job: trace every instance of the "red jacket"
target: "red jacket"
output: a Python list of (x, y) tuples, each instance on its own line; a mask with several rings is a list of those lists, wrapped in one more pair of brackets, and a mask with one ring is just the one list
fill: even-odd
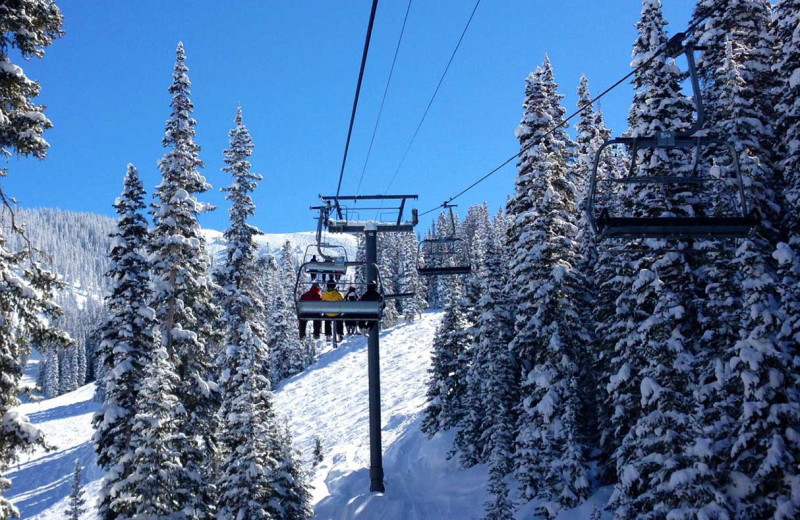
[(322, 294), (320, 286), (313, 286), (300, 297), (301, 301), (309, 301), (322, 300)]

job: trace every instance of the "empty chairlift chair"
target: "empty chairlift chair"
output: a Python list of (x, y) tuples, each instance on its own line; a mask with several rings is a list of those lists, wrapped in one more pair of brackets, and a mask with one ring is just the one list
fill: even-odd
[[(650, 136), (616, 138), (605, 142), (596, 152), (592, 170), (586, 207), (588, 221), (599, 239), (628, 239), (649, 238), (672, 239), (717, 239), (743, 238), (749, 236), (760, 223), (756, 213), (748, 209), (738, 158), (734, 147), (724, 139), (698, 134), (704, 124), (704, 110), (694, 60), (694, 49), (702, 50), (691, 45), (683, 45), (684, 36), (680, 34), (671, 39), (667, 53), (671, 58), (682, 54), (686, 55), (696, 105), (697, 117), (692, 127), (682, 132), (666, 131)], [(667, 197), (669, 193), (690, 194), (707, 202), (703, 213), (689, 216), (633, 216), (629, 209), (634, 186), (653, 186)], [(645, 149), (662, 150), (684, 150), (692, 156), (691, 170), (662, 175), (644, 175), (639, 172), (637, 161), (638, 152)], [(612, 169), (602, 167), (611, 146), (623, 146), (628, 150), (630, 164), (626, 176), (615, 176)]]
[(323, 279), (329, 277), (338, 279), (347, 273), (348, 259), (345, 246), (323, 243), (307, 246), (304, 258), (304, 264), (307, 268), (306, 272), (310, 275), (317, 275), (321, 274)]
[(455, 275), (469, 274), (471, 270), (466, 245), (464, 240), (456, 236), (455, 220), (453, 210), (454, 205), (445, 204), (444, 207), (448, 208), (451, 227), (450, 233), (446, 236), (423, 239), (418, 248), (417, 272), (422, 276)]

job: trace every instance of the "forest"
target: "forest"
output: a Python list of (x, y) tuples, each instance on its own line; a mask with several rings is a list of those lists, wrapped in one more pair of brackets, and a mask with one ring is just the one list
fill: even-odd
[[(463, 468), (486, 467), (487, 500), (475, 519), (566, 518), (603, 489), (610, 490), (608, 502), (592, 509), (591, 519), (736, 520), (797, 518), (800, 506), (800, 0), (698, 0), (687, 34), (667, 26), (660, 0), (643, 0), (631, 60), (633, 93), (625, 129), (610, 129), (584, 75), (577, 83), (576, 118), (569, 123), (554, 65), (548, 56), (523, 80), (515, 181), (504, 208), (472, 205), (461, 216), (445, 202), (428, 229), (379, 235), (377, 263), (382, 294), (412, 295), (385, 301), (379, 327), (399, 331), (438, 313), (419, 428), (430, 442), (453, 438), (444, 457)], [(318, 436), (310, 468), (275, 393), (339, 346), (298, 332), (299, 274), (307, 255), (287, 238), (277, 250), (260, 246), (253, 195), (265, 178), (250, 165), (256, 148), (239, 105), (223, 154), (229, 222), (216, 251), (198, 219), (213, 207), (202, 199), (212, 188), (203, 173), (185, 48), (178, 42), (169, 92), (171, 99), (158, 167), (162, 180), (149, 194), (134, 164), (119, 174), (121, 191), (113, 206), (117, 218), (52, 209), (18, 208), (0, 186), (0, 434), (0, 520), (17, 517), (20, 510), (6, 496), (13, 483), (6, 475), (23, 455), (47, 447), (47, 439), (16, 406), (66, 395), (90, 383), (95, 387), (92, 448), (104, 476), (90, 505), (84, 498), (77, 461), (67, 517), (113, 519), (306, 519), (314, 517), (314, 468), (326, 458)], [(45, 48), (62, 35), (63, 14), (52, 0), (25, 0), (0, 5), (0, 145), (6, 154), (47, 159), (49, 120), (35, 100), (41, 86), (12, 61), (11, 47), (25, 59), (44, 58)], [(706, 222), (703, 233), (609, 235), (611, 224), (639, 222)], [(354, 268), (328, 285), (368, 284), (365, 238), (355, 235)], [(714, 225), (734, 213), (748, 232), (714, 234)], [(32, 354), (41, 356), (33, 387), (21, 384)], [(463, 267), (467, 274), (425, 275), (425, 267)], [(445, 256), (427, 251), (427, 244), (453, 244)], [(647, 147), (656, 137), (674, 142)]]

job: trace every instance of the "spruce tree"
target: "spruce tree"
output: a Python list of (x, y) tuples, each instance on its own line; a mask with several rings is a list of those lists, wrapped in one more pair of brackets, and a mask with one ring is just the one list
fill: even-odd
[(291, 434), (287, 423), (278, 423), (274, 425), (276, 434), (273, 454), (275, 465), (272, 475), (271, 486), (274, 491), (270, 500), (270, 510), (272, 518), (284, 520), (307, 520), (313, 516), (313, 509), (310, 504), (311, 500), (310, 491), (307, 482), (307, 476), (304, 471), (297, 451), (293, 446)]
[(427, 289), (424, 277), (420, 276), (417, 269), (418, 242), (414, 233), (405, 233), (400, 236), (401, 244), (402, 274), (404, 280), (403, 285), (406, 290), (413, 293), (414, 297), (404, 300), (403, 316), (406, 322), (410, 323), (415, 321), (427, 307)]
[(309, 364), (303, 343), (300, 341), (294, 304), (294, 300), (284, 287), (278, 286), (272, 296), (274, 303), (274, 309), (270, 319), (270, 360), (271, 380), (274, 386), (284, 379), (300, 372)]
[[(32, 260), (30, 247), (15, 252), (8, 248), (8, 238), (0, 232), (0, 375), (0, 488), (0, 519), (18, 515), (16, 508), (3, 496), (12, 483), (2, 476), (19, 454), (43, 442), (42, 434), (29, 423), (28, 418), (11, 409), (18, 404), (19, 383), (24, 369), (19, 360), (27, 357), (31, 343), (43, 344), (49, 342), (48, 335), (61, 344), (68, 340), (49, 324), (59, 313), (58, 308), (50, 301), (51, 291), (57, 283), (55, 278)], [(11, 52), (25, 60), (44, 57), (44, 49), (62, 34), (62, 13), (51, 0), (23, 0), (0, 6), (0, 87), (0, 119), (3, 123), (0, 133), (0, 149), (6, 155), (45, 157), (49, 145), (42, 136), (53, 125), (44, 114), (44, 106), (33, 102), (40, 92), (40, 84), (26, 76), (22, 67), (12, 62)], [(0, 202), (9, 210), (12, 198), (0, 189)], [(16, 222), (12, 211), (12, 234), (22, 234), (23, 230)], [(1, 168), (0, 177), (8, 175), (7, 169)]]
[(464, 401), (465, 412), (454, 441), (462, 463), (467, 466), (489, 461), (495, 446), (496, 430), (502, 430), (508, 443), (498, 448), (509, 456), (513, 450), (514, 408), (518, 398), (518, 369), (508, 348), (512, 335), (513, 321), (505, 292), (507, 280), (506, 264), (507, 256), (504, 250), (505, 230), (494, 227), (488, 230), (477, 250), (485, 251), (482, 267), (475, 275), (479, 282), (476, 292), (481, 296), (476, 305), (473, 346), (469, 350), (470, 357), (466, 378), (466, 387)]
[[(612, 360), (612, 371), (618, 370), (610, 381), (623, 383), (611, 395), (615, 407), (626, 411), (629, 417), (617, 416), (629, 426), (615, 453), (618, 481), (611, 502), (617, 519), (638, 518), (646, 511), (653, 518), (694, 514), (696, 503), (694, 480), (696, 475), (695, 460), (689, 448), (696, 437), (691, 418), (693, 407), (691, 382), (692, 348), (698, 328), (692, 306), (696, 283), (685, 255), (675, 252), (663, 252), (664, 241), (646, 240), (633, 247), (654, 249), (652, 253), (636, 253), (631, 282), (624, 295), (630, 317), (629, 334), (618, 343), (618, 357)], [(637, 25), (639, 35), (634, 46), (633, 66), (638, 68), (634, 81), (636, 91), (629, 118), (631, 136), (653, 135), (662, 130), (681, 131), (690, 125), (692, 108), (681, 92), (679, 72), (671, 61), (663, 58), (646, 61), (666, 43), (665, 22), (659, 0), (644, 0), (641, 19)], [(692, 194), (683, 189), (647, 184), (631, 189), (633, 213), (639, 216), (679, 216), (698, 214)], [(680, 150), (648, 149), (637, 153), (638, 175), (683, 175), (688, 171), (689, 157)], [(681, 249), (687, 247), (679, 242), (675, 247)]]
[(196, 195), (211, 188), (198, 170), (203, 165), (198, 156), (200, 147), (194, 142), (196, 121), (191, 117), (193, 105), (189, 97), (190, 84), (183, 45), (179, 42), (170, 91), (172, 112), (167, 122), (163, 145), (168, 150), (158, 163), (163, 181), (157, 186), (152, 211), (154, 224), (150, 244), (154, 289), (153, 302), (161, 329), (162, 343), (177, 371), (178, 383), (175, 392), (186, 413), (180, 428), (186, 437), (179, 438), (181, 459), (187, 471), (196, 477), (185, 495), (188, 501), (183, 507), (199, 518), (207, 518), (212, 501), (209, 473), (215, 450), (215, 418), (219, 397), (212, 376), (212, 362), (216, 355), (220, 339), (216, 325), (219, 311), (212, 301), (213, 283), (209, 276), (209, 259), (198, 221), (198, 214), (212, 208), (198, 200)]
[[(788, 74), (781, 61), (791, 54), (791, 43), (786, 47), (786, 12), (779, 9), (774, 32), (769, 31), (772, 22), (770, 2), (763, 0), (733, 2), (710, 18), (701, 28), (698, 41), (709, 46), (702, 65), (707, 73), (718, 72), (706, 81), (704, 92), (711, 101), (710, 112), (719, 132), (732, 140), (740, 159), (748, 201), (760, 214), (762, 221), (757, 233), (740, 244), (723, 275), (728, 279), (735, 277), (743, 307), (737, 323), (739, 329), (722, 359), (722, 378), (713, 408), (724, 412), (718, 419), (728, 426), (724, 435), (732, 443), (723, 457), (723, 474), (730, 478), (717, 484), (721, 487), (733, 482), (740, 491), (731, 495), (738, 515), (744, 518), (778, 518), (794, 507), (788, 482), (797, 479), (797, 443), (786, 425), (798, 422), (799, 405), (796, 378), (791, 367), (796, 354), (796, 341), (786, 341), (783, 330), (791, 331), (793, 292), (783, 287), (792, 287), (793, 253), (779, 244), (777, 253), (772, 243), (782, 234), (776, 166), (784, 168), (784, 180), (791, 182), (792, 172), (785, 169), (785, 162), (775, 162), (774, 150), (786, 154), (790, 148), (775, 142), (774, 92), (780, 92), (779, 113), (792, 114), (782, 102), (791, 100), (792, 90), (774, 89), (774, 82), (788, 81), (785, 75), (773, 72), (771, 65)], [(786, 117), (776, 120), (782, 136), (791, 132)], [(784, 193), (789, 209), (791, 193)], [(780, 265), (776, 277), (774, 259)]]
[(82, 468), (78, 459), (76, 459), (73, 473), (73, 477), (68, 507), (65, 512), (68, 520), (80, 520), (82, 515), (86, 510), (84, 507), (86, 502), (83, 489), (81, 482)]
[(123, 181), (124, 187), (114, 206), (119, 217), (116, 230), (112, 234), (112, 244), (109, 256), (112, 265), (106, 275), (111, 283), (110, 294), (105, 298), (109, 316), (100, 331), (101, 341), (98, 354), (104, 367), (104, 377), (96, 382), (103, 387), (103, 405), (93, 418), (95, 430), (93, 438), (98, 463), (106, 472), (99, 495), (98, 513), (104, 520), (132, 515), (135, 501), (126, 482), (133, 470), (132, 463), (136, 446), (132, 444), (134, 418), (137, 412), (138, 391), (145, 374), (145, 368), (158, 342), (154, 309), (148, 306), (151, 296), (148, 261), (145, 256), (148, 239), (148, 224), (143, 214), (145, 192), (135, 167), (130, 163)]
[[(226, 351), (226, 367), (223, 372), (220, 444), (224, 455), (217, 484), (219, 489), (218, 519), (240, 518), (257, 519), (286, 518), (304, 518), (308, 516), (277, 515), (276, 508), (288, 508), (291, 500), (282, 495), (289, 489), (283, 475), (296, 473), (295, 460), (285, 460), (283, 451), (292, 442), (286, 433), (281, 432), (275, 419), (270, 382), (267, 378), (268, 347), (265, 341), (266, 334), (261, 321), (263, 314), (257, 291), (256, 248), (253, 237), (261, 232), (248, 223), (255, 210), (251, 195), (262, 175), (251, 173), (249, 160), (254, 145), (238, 108), (234, 129), (229, 132), (230, 148), (225, 151), (225, 171), (234, 177), (225, 197), (231, 201), (230, 225), (224, 234), (228, 245), (224, 270), (220, 278), (226, 284), (221, 288), (224, 299), (222, 322), (225, 326)], [(302, 507), (308, 508), (308, 497), (304, 496), (300, 501)]]
[(579, 352), (590, 338), (577, 309), (584, 281), (577, 267), (580, 262), (578, 243), (577, 181), (567, 167), (570, 141), (565, 131), (558, 128), (565, 112), (561, 104), (550, 62), (548, 58), (527, 80), (525, 111), (517, 135), (524, 150), (520, 159), (516, 190), (508, 211), (513, 223), (508, 232), (509, 243), (513, 250), (510, 266), (509, 294), (516, 307), (513, 338), (509, 347), (523, 367), (520, 394), (521, 407), (516, 429), (516, 472), (524, 499), (540, 498), (544, 501), (540, 510), (552, 519), (562, 507), (573, 507), (587, 496), (589, 483), (587, 474), (579, 398), (577, 393), (580, 361)]
[(131, 443), (135, 448), (131, 465), (133, 470), (124, 486), (132, 490), (119, 498), (135, 510), (130, 516), (121, 514), (120, 518), (159, 520), (170, 520), (176, 518), (201, 518), (199, 511), (192, 506), (194, 489), (202, 483), (202, 478), (196, 471), (188, 469), (182, 462), (182, 450), (187, 444), (186, 434), (180, 430), (187, 421), (185, 409), (176, 395), (179, 382), (171, 357), (164, 346), (156, 345), (148, 357), (143, 378), (140, 382), (136, 403), (136, 414), (133, 421)]
[(468, 342), (466, 331), (469, 325), (466, 321), (462, 305), (461, 284), (458, 279), (454, 277), (447, 295), (447, 302), (441, 324), (437, 329), (433, 344), (432, 364), (427, 392), (428, 404), (423, 416), (422, 429), (427, 435), (432, 436), (439, 431), (448, 429), (458, 424), (464, 413), (463, 397), (465, 393), (466, 365)]
[(779, 114), (777, 135), (782, 137), (780, 146), (782, 159), (779, 165), (784, 179), (783, 199), (785, 204), (782, 226), (781, 240), (773, 254), (779, 265), (779, 269), (782, 324), (779, 337), (783, 350), (792, 355), (795, 375), (800, 372), (800, 289), (800, 41), (797, 30), (800, 21), (800, 2), (796, 0), (780, 0), (775, 7), (775, 21), (774, 28), (777, 45), (777, 58), (772, 70), (780, 77), (779, 88), (780, 100), (775, 112)]
[(58, 395), (62, 395), (72, 391), (74, 388), (74, 375), (72, 371), (71, 353), (69, 348), (64, 348), (59, 350), (58, 354), (59, 372), (59, 382)]
[(42, 389), (44, 397), (49, 399), (59, 395), (59, 369), (58, 354), (54, 347), (50, 347), (45, 351), (44, 356), (45, 369), (44, 384)]

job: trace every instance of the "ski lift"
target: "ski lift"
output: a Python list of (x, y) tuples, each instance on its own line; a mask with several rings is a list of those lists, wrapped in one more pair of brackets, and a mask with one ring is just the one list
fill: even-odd
[(456, 206), (446, 203), (442, 206), (449, 210), (449, 217), (451, 224), (451, 232), (445, 236), (424, 239), (419, 246), (417, 260), (417, 272), (423, 276), (450, 275), (461, 275), (470, 273), (471, 269), (464, 240), (456, 236), (455, 220), (452, 208)]
[[(703, 49), (684, 42), (685, 35), (681, 33), (674, 36), (667, 45), (667, 55), (673, 58), (686, 54), (697, 114), (694, 124), (686, 131), (664, 131), (652, 136), (614, 138), (604, 142), (595, 153), (586, 206), (587, 217), (594, 232), (601, 239), (626, 239), (649, 238), (674, 239), (732, 239), (748, 237), (760, 223), (757, 213), (748, 209), (737, 153), (732, 144), (723, 139), (698, 134), (704, 123), (704, 109), (694, 59), (694, 51)], [(706, 193), (715, 206), (706, 213), (690, 216), (636, 216), (625, 213), (632, 200), (624, 195), (632, 193), (631, 187), (647, 185), (694, 194)], [(646, 149), (674, 150), (679, 148), (693, 152), (693, 163), (690, 174), (666, 175), (638, 175), (637, 152)], [(630, 164), (626, 176), (615, 176), (613, 171), (602, 171), (603, 154), (610, 146), (624, 146), (629, 150)], [(715, 154), (716, 158), (708, 173), (700, 174), (699, 169), (701, 160)]]
[[(386, 298), (379, 272), (377, 280), (373, 282), (347, 282), (348, 286), (354, 286), (360, 295), (366, 293), (371, 283), (375, 285), (376, 296), (374, 300), (346, 301), (303, 300), (302, 295), (314, 285), (333, 285), (339, 288), (340, 283), (333, 279), (321, 283), (311, 279), (311, 275), (319, 262), (306, 262), (299, 267), (295, 288), (297, 317), (302, 320), (314, 320), (337, 321), (354, 320), (370, 322), (379, 322), (384, 312)], [(366, 266), (366, 262), (348, 262), (347, 266)]]
[(307, 271), (310, 276), (319, 274), (326, 275), (330, 275), (337, 278), (346, 274), (348, 261), (347, 252), (345, 246), (325, 243), (318, 243), (307, 247), (304, 256), (304, 264), (308, 267)]

